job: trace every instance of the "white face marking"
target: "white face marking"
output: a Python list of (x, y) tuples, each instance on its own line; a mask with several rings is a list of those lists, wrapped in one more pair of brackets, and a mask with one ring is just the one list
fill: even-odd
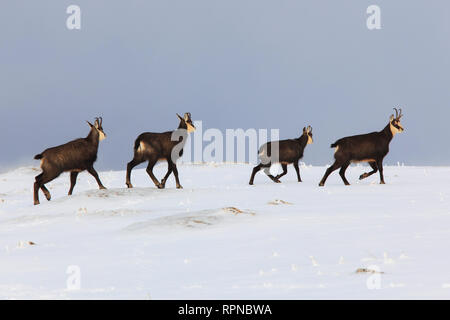
[(400, 130), (396, 128), (396, 127), (392, 125), (392, 122), (390, 122), (390, 129), (393, 136), (398, 133), (400, 133), (404, 130), (399, 121), (398, 123), (396, 124), (402, 129)]
[(340, 146), (336, 146), (334, 154), (335, 153), (338, 151), (339, 147)]
[(311, 138), (308, 134), (308, 139), (307, 144), (312, 144), (313, 142), (312, 136)]
[(104, 134), (105, 133), (99, 130), (97, 130), (99, 134), (99, 141), (101, 141), (105, 139), (106, 137), (106, 135)]
[(186, 122), (187, 128), (187, 132), (190, 133), (195, 131), (195, 127), (194, 127), (190, 124)]

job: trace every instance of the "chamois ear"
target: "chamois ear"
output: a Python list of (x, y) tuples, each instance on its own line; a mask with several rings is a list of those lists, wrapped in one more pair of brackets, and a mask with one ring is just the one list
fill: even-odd
[(394, 115), (392, 114), (390, 117), (389, 121), (392, 121), (394, 119)]
[(303, 127), (303, 133), (306, 133), (306, 127)]
[(184, 119), (177, 113), (176, 112), (177, 117), (182, 121), (184, 121)]
[(191, 118), (191, 114), (188, 112), (184, 114), (184, 120), (187, 121)]
[(89, 121), (86, 120), (86, 121), (91, 128), (93, 127), (93, 123), (92, 125)]

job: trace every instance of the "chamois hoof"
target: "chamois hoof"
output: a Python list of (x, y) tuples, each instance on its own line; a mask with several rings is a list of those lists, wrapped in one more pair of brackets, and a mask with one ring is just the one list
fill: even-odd
[(182, 189), (184, 188), (180, 185), (177, 185), (176, 188), (178, 189)]
[(365, 179), (367, 176), (366, 174), (361, 174), (359, 178), (359, 180)]
[(164, 185), (160, 184), (158, 184), (157, 187), (159, 189), (164, 189)]
[(129, 188), (133, 188), (133, 185), (130, 183), (126, 183), (128, 189)]
[(103, 186), (99, 187), (100, 190), (106, 190), (107, 188)]
[(385, 182), (383, 181), (381, 181), (380, 184), (385, 184)]
[(253, 182), (249, 182), (249, 185), (253, 185)]
[[(51, 200), (51, 195), (50, 194), (46, 195), (48, 194), (45, 194), (46, 199), (49, 201)], [(38, 203), (39, 205), (39, 202)]]
[(281, 181), (277, 179), (273, 181), (276, 183), (281, 183)]
[(34, 205), (39, 205), (40, 203), (40, 202), (35, 200), (34, 203)]
[(322, 183), (319, 183), (319, 186), (322, 187), (324, 186), (324, 183), (320, 182)]

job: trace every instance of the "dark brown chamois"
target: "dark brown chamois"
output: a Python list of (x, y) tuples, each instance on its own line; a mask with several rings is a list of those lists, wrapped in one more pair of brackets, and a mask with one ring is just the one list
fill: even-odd
[(347, 137), (338, 140), (330, 146), (336, 148), (334, 154), (335, 162), (328, 168), (318, 186), (324, 186), (327, 177), (335, 170), (340, 168), (339, 173), (345, 185), (349, 185), (344, 173), (351, 162), (368, 162), (373, 170), (363, 174), (358, 178), (361, 180), (379, 171), (380, 177), (380, 184), (385, 184), (383, 174), (383, 168), (382, 163), (384, 158), (389, 151), (389, 144), (395, 134), (404, 131), (400, 121), (403, 112), (394, 108), (397, 116), (391, 115), (388, 123), (384, 129), (379, 132), (374, 132), (366, 134)]
[[(279, 179), (287, 173), (287, 164), (293, 164), (297, 174), (298, 183), (302, 181), (301, 180), (298, 163), (303, 156), (304, 150), (307, 144), (313, 143), (311, 125), (306, 128), (303, 128), (303, 132), (300, 138), (269, 142), (265, 144), (259, 149), (258, 156), (260, 163), (253, 169), (249, 183), (251, 185), (253, 185), (254, 178), (256, 173), (263, 169), (267, 176), (275, 182), (280, 183)], [(271, 165), (276, 163), (281, 163), (283, 172), (275, 177), (269, 173)], [(274, 149), (275, 153), (272, 152)]]
[(51, 196), (45, 184), (56, 178), (63, 172), (70, 172), (70, 181), (71, 183), (68, 195), (71, 195), (76, 182), (77, 176), (79, 172), (86, 170), (96, 179), (100, 189), (106, 189), (101, 182), (93, 165), (97, 158), (99, 142), (106, 137), (102, 127), (102, 117), (95, 119), (94, 125), (87, 121), (91, 129), (87, 137), (77, 139), (56, 147), (46, 149), (45, 151), (35, 156), (34, 159), (41, 160), (41, 168), (43, 172), (35, 177), (34, 190), (34, 205), (39, 204), (39, 189), (41, 189), (48, 200), (50, 200)]
[[(183, 118), (177, 114), (180, 122), (177, 130), (160, 133), (145, 132), (139, 135), (135, 141), (134, 148), (134, 157), (127, 165), (126, 180), (126, 184), (129, 189), (133, 187), (130, 180), (131, 172), (133, 168), (143, 162), (148, 161), (148, 165), (146, 170), (156, 187), (161, 189), (165, 188), (165, 184), (170, 174), (174, 173), (177, 188), (182, 188), (179, 179), (176, 164), (177, 159), (181, 157), (183, 153), (183, 148), (189, 133), (195, 131), (195, 127), (192, 122), (190, 113), (185, 113)], [(159, 160), (166, 160), (168, 163), (168, 171), (160, 183), (152, 172), (154, 166)]]

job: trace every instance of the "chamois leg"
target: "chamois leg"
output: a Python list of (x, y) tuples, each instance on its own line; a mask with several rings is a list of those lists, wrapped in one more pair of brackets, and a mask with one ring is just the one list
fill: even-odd
[(173, 169), (172, 165), (170, 161), (168, 161), (168, 170), (166, 174), (162, 180), (161, 179), (161, 184), (162, 188), (165, 188), (165, 184), (167, 180), (171, 173), (172, 173)]
[(36, 205), (40, 204), (39, 199), (39, 191), (40, 187), (38, 181), (37, 183), (38, 178), (36, 176), (35, 180), (36, 180), (34, 183), (34, 205)]
[(279, 180), (270, 173), (270, 167), (272, 166), (268, 165), (270, 166), (266, 166), (264, 169), (265, 174), (273, 181), (276, 183), (281, 183), (281, 181)]
[(47, 200), (50, 201), (51, 197), (49, 190), (43, 185), (40, 187), (44, 194)]
[(68, 195), (72, 195), (73, 190), (76, 183), (76, 180), (79, 172), (75, 171), (71, 171), (73, 172), (70, 172), (70, 184), (71, 182), (70, 188), (68, 194)]
[(319, 184), (319, 186), (324, 186), (326, 180), (331, 173), (336, 170), (342, 166), (342, 164), (336, 160), (326, 171), (322, 179)]
[(49, 182), (58, 177), (59, 173), (57, 174), (52, 174), (44, 171), (42, 173), (35, 177), (34, 190), (34, 203), (35, 205), (40, 204), (39, 199), (39, 189), (41, 189), (44, 193), (47, 199), (48, 200), (52, 199), (51, 198), (50, 192), (48, 190), (44, 185), (44, 184)]
[(149, 176), (152, 180), (157, 188), (162, 188), (162, 186), (158, 180), (153, 173), (153, 168), (157, 161), (157, 159), (151, 159), (150, 161), (149, 159), (148, 165), (146, 171), (147, 172)]
[(263, 165), (263, 164), (260, 163), (260, 164), (254, 167), (250, 178), (249, 185), (253, 185), (254, 178), (257, 172), (258, 172), (262, 169)]
[(343, 165), (342, 166), (339, 172), (340, 175), (345, 185), (350, 185), (350, 184), (346, 178), (345, 176), (345, 172), (348, 167), (350, 164), (350, 162), (348, 162)]
[(373, 170), (369, 172), (364, 173), (360, 175), (359, 180), (365, 179), (366, 178), (370, 176), (378, 171), (378, 166), (377, 168), (376, 162), (369, 162), (370, 167), (371, 166)]
[(293, 164), (296, 171), (298, 182), (302, 182), (300, 175), (299, 167), (298, 162), (294, 162)]
[(131, 176), (131, 172), (133, 168), (143, 162), (145, 161), (143, 160), (138, 160), (135, 158), (132, 159), (127, 165), (126, 180), (126, 184), (128, 188), (133, 188), (133, 185), (132, 185), (130, 180)]
[(282, 177), (287, 174), (287, 164), (281, 164), (283, 171), (283, 172), (275, 177), (275, 179), (279, 180)]
[(171, 163), (173, 172), (175, 177), (176, 183), (176, 188), (180, 189), (183, 188), (180, 183), (178, 175), (178, 171), (175, 163), (173, 162)]
[(91, 167), (87, 168), (87, 171), (95, 178), (97, 183), (98, 183), (99, 189), (106, 189), (106, 186), (105, 188), (99, 178), (98, 174), (92, 165)]
[(385, 184), (383, 173), (383, 171), (382, 160), (378, 160), (377, 162), (377, 166), (379, 171), (380, 179), (380, 184)]

